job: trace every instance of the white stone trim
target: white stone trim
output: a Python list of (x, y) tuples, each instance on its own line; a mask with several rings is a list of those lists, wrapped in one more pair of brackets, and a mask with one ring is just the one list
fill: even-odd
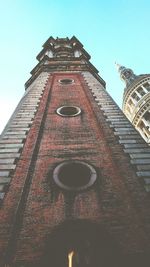
[(31, 126), (38, 108), (45, 86), (50, 73), (44, 72), (39, 75), (27, 89), (25, 93), (5, 128), (1, 135), (0, 140), (0, 200), (1, 202), (5, 195), (5, 189), (8, 185), (11, 179), (11, 176), (16, 167), (16, 164), (14, 164), (19, 157), (23, 148), (25, 139), (26, 139)]
[[(133, 126), (111, 97), (109, 95), (105, 89), (95, 77), (87, 71), (82, 73), (83, 77), (88, 85), (99, 108), (103, 112), (110, 127), (114, 129), (114, 134), (118, 140), (118, 143), (124, 147), (124, 153), (127, 153), (131, 158), (130, 162), (136, 166), (137, 172), (136, 170), (137, 179), (142, 178), (145, 183), (145, 187), (146, 191), (150, 192), (150, 164), (144, 161), (145, 158), (150, 158), (150, 148), (144, 141), (140, 135)], [(142, 79), (142, 83), (146, 82), (150, 78)], [(146, 169), (146, 171), (138, 171), (142, 169), (141, 165), (144, 165), (143, 169)], [(141, 84), (141, 80), (136, 87), (137, 88)], [(140, 162), (135, 160), (137, 158), (141, 160)], [(149, 183), (148, 181), (149, 178)]]

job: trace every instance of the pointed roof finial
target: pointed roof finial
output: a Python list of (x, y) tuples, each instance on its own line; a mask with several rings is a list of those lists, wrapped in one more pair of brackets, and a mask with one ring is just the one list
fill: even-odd
[(115, 64), (118, 70), (121, 66), (121, 65), (116, 62), (115, 63)]
[(126, 86), (129, 86), (133, 81), (134, 80), (135, 80), (137, 76), (136, 76), (132, 70), (121, 65), (115, 62), (115, 64), (117, 67), (118, 71), (120, 74), (121, 79), (126, 83)]
[(119, 73), (122, 69), (126, 68), (125, 67), (121, 65), (116, 62), (115, 63), (115, 64), (117, 68), (117, 69)]

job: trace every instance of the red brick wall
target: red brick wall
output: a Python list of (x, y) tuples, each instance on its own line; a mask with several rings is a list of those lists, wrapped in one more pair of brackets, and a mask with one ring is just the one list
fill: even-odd
[[(1, 211), (1, 220), (2, 224), (1, 232), (3, 232), (1, 247), (2, 254), (4, 254), (8, 241), (11, 228), (13, 233), (13, 240), (9, 244), (10, 250), (8, 254), (14, 262), (19, 261), (31, 262), (39, 259), (43, 253), (46, 238), (51, 232), (55, 226), (69, 219), (87, 219), (105, 226), (114, 236), (118, 241), (124, 253), (128, 253), (143, 251), (148, 244), (148, 232), (146, 228), (143, 228), (143, 223), (148, 217), (147, 213), (148, 205), (146, 194), (137, 179), (127, 156), (123, 151), (122, 146), (117, 141), (103, 114), (98, 108), (81, 74), (70, 74), (53, 74), (50, 78), (43, 96), (33, 124), (29, 132), (26, 142), (8, 193)], [(95, 167), (98, 173), (98, 178), (96, 184), (89, 190), (72, 195), (65, 193), (54, 185), (52, 181), (52, 172), (56, 164), (69, 159), (81, 160), (89, 163)], [(82, 111), (81, 115), (74, 117), (62, 117), (56, 114), (56, 109), (63, 105), (72, 105), (80, 107)], [(75, 84), (62, 86), (58, 82), (59, 78), (69, 78), (75, 79)], [(16, 227), (12, 229), (16, 214), (16, 219), (15, 223)], [(25, 191), (21, 200), (23, 186)], [(15, 237), (17, 241), (16, 245)]]

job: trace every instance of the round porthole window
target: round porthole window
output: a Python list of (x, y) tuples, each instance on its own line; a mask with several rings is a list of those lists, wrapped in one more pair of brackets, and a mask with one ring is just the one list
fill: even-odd
[(67, 161), (58, 165), (54, 170), (53, 174), (53, 178), (56, 184), (63, 189), (71, 191), (81, 191), (86, 189), (92, 186), (96, 180), (97, 176), (96, 170), (90, 165), (84, 162), (80, 161)]
[(60, 79), (59, 82), (60, 84), (65, 85), (71, 84), (75, 81), (74, 80), (69, 78), (64, 78), (66, 79)]
[(73, 116), (76, 116), (80, 114), (81, 113), (81, 109), (79, 107), (73, 106), (63, 106), (61, 107), (56, 110), (57, 114), (61, 115), (62, 116), (71, 116), (69, 117)]

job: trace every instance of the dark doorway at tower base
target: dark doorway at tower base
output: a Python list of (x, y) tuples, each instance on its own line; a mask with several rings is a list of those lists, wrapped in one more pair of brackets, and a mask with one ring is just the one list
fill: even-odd
[[(103, 267), (112, 266), (116, 266), (120, 263), (121, 255), (119, 247), (111, 236), (106, 232), (104, 228), (99, 225), (90, 222), (85, 220), (77, 221), (70, 221), (64, 223), (58, 227), (56, 227), (52, 234), (49, 237), (47, 241), (44, 257), (41, 261), (41, 267), (47, 267), (52, 265), (54, 267), (96, 267), (105, 266)], [(69, 254), (72, 254), (71, 264), (69, 266)]]

